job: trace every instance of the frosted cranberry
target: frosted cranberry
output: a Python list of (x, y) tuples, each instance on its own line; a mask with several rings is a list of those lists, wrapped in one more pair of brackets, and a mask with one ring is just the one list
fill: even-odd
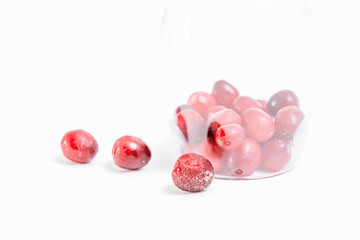
[(262, 160), (261, 160), (263, 168), (264, 168), (268, 171), (273, 172), (277, 172), (281, 170), (288, 164), (291, 159), (291, 140), (282, 139), (278, 138), (274, 138), (264, 144), (262, 151)]
[(206, 111), (206, 116), (205, 120), (207, 121), (208, 120), (216, 113), (222, 110), (228, 109), (227, 108), (223, 106), (217, 105), (218, 106), (214, 106), (208, 109), (207, 113)]
[(241, 126), (237, 124), (228, 124), (230, 125), (225, 125), (217, 129), (215, 136), (216, 143), (225, 150), (231, 150), (240, 146), (243, 142), (246, 136), (246, 132), (244, 128)]
[(208, 137), (211, 136), (215, 136), (215, 134), (218, 128), (225, 125), (232, 124), (237, 124), (241, 125), (242, 124), (242, 120), (239, 114), (233, 110), (231, 109), (226, 109), (220, 111), (216, 113), (209, 119), (208, 124)]
[(275, 116), (278, 111), (282, 108), (288, 106), (295, 106), (299, 107), (299, 102), (298, 98), (295, 93), (289, 90), (283, 90), (276, 93), (272, 96), (268, 102), (268, 109), (271, 115)]
[(243, 112), (243, 117), (244, 125), (247, 131), (249, 137), (250, 137), (257, 141), (262, 142), (263, 142), (271, 138), (274, 134), (275, 129), (273, 119), (271, 116), (260, 109), (256, 108), (251, 108)]
[(92, 135), (82, 130), (75, 130), (69, 132), (65, 134), (61, 141), (61, 145), (62, 151), (65, 157), (70, 160), (79, 163), (88, 163), (94, 158), (98, 151), (98, 144)]
[(283, 108), (278, 111), (275, 117), (275, 129), (276, 135), (285, 138), (292, 138), (304, 118), (304, 114), (298, 107), (294, 106), (288, 106)]
[(172, 178), (175, 185), (180, 189), (184, 191), (195, 192), (203, 191), (205, 189), (212, 183), (214, 175), (214, 170), (212, 165), (210, 161), (206, 158), (198, 154), (194, 153), (188, 153), (190, 154), (185, 154), (180, 157), (176, 162), (174, 168), (172, 172)]
[(254, 173), (259, 166), (261, 162), (261, 158), (262, 152), (260, 145), (254, 140), (250, 138), (245, 138), (242, 145), (236, 149), (230, 154), (227, 168), (228, 170), (228, 174), (234, 176), (248, 176)]
[(176, 123), (180, 130), (183, 134), (185, 139), (190, 143), (195, 143), (199, 141), (204, 138), (205, 138), (206, 134), (206, 126), (204, 121), (200, 114), (196, 111), (192, 109), (186, 109), (177, 114), (177, 116)]
[(236, 99), (235, 100), (232, 105), (231, 108), (237, 112), (238, 112), (238, 114), (242, 115), (242, 113), (246, 110), (250, 108), (256, 108), (263, 109), (263, 106), (257, 101), (247, 96), (241, 96)]
[(223, 80), (219, 80), (221, 81), (217, 81), (214, 85), (212, 93), (216, 100), (218, 104), (228, 107), (230, 107), (235, 99), (239, 96), (239, 93), (237, 89), (229, 83)]
[(194, 107), (195, 110), (200, 113), (201, 116), (206, 117), (206, 113), (209, 108), (217, 105), (217, 103), (215, 99), (211, 94), (204, 92), (196, 92), (190, 96), (188, 100), (188, 104)]
[(218, 146), (214, 140), (210, 138), (209, 139), (204, 141), (200, 143), (196, 146), (195, 151), (196, 152), (205, 157), (211, 162), (214, 168), (215, 173), (219, 173), (222, 169), (224, 165), (225, 161), (224, 156), (224, 152), (222, 148)]
[(193, 107), (187, 104), (183, 104), (183, 105), (178, 106), (175, 111), (176, 115), (177, 114), (182, 111), (188, 109), (193, 109)]
[(130, 170), (136, 170), (141, 168), (148, 164), (151, 158), (151, 153), (147, 145), (139, 138), (131, 136), (125, 136), (118, 139), (115, 143), (112, 150), (113, 158), (117, 166)]

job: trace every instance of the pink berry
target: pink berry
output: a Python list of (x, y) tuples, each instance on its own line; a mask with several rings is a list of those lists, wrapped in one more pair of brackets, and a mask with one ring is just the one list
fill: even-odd
[(183, 104), (183, 105), (178, 106), (175, 111), (175, 114), (177, 114), (182, 111), (186, 109), (193, 109), (193, 107), (187, 104)]
[(259, 100), (259, 99), (256, 101), (262, 105), (262, 108), (261, 109), (265, 112), (270, 115), (270, 114), (267, 108), (268, 102), (265, 100)]
[(208, 132), (208, 137), (211, 136), (215, 136), (215, 134), (218, 128), (225, 125), (232, 124), (237, 124), (242, 125), (242, 120), (239, 114), (233, 110), (231, 109), (226, 109), (218, 112), (213, 115), (208, 121), (208, 127), (209, 125)]
[(272, 117), (260, 109), (256, 108), (251, 108), (246, 110), (243, 114), (244, 125), (247, 131), (249, 137), (250, 137), (259, 142), (263, 142), (271, 138), (274, 134), (275, 129), (273, 119)]
[(229, 124), (218, 128), (215, 135), (215, 139), (217, 144), (225, 150), (231, 150), (236, 148), (240, 146), (243, 142), (246, 136), (246, 132), (244, 128), (241, 126), (237, 124)]
[(96, 155), (98, 151), (98, 144), (92, 135), (82, 130), (75, 130), (69, 132), (65, 134), (61, 141), (61, 145), (62, 151), (65, 157), (70, 160), (79, 163), (87, 163), (91, 161)]
[(242, 113), (246, 110), (250, 108), (257, 108), (262, 109), (263, 107), (259, 102), (247, 96), (240, 96), (234, 101), (231, 108), (237, 112), (238, 112), (238, 114), (242, 115)]
[(217, 105), (218, 106), (214, 106), (208, 109), (207, 113), (206, 111), (206, 116), (205, 120), (207, 121), (208, 120), (216, 113), (222, 110), (228, 109), (227, 108), (223, 106)]
[(147, 145), (139, 138), (131, 136), (125, 136), (118, 139), (115, 143), (112, 150), (113, 157), (115, 164), (121, 168), (132, 170), (136, 170), (141, 168), (148, 164), (151, 158), (151, 153)]
[(212, 165), (210, 161), (206, 158), (198, 154), (194, 153), (188, 153), (190, 154), (185, 154), (180, 157), (176, 162), (174, 168), (172, 172), (172, 178), (175, 185), (182, 191), (195, 192), (203, 191), (205, 189), (212, 183), (214, 175), (214, 170)]
[(288, 106), (295, 106), (299, 107), (299, 102), (298, 98), (295, 93), (289, 90), (283, 90), (276, 93), (272, 96), (268, 102), (268, 109), (271, 115), (274, 116), (275, 116), (278, 111), (282, 108)]
[(250, 138), (245, 138), (242, 145), (231, 153), (229, 157), (228, 167), (228, 174), (234, 176), (248, 176), (254, 173), (257, 168), (259, 167), (261, 160), (262, 151), (260, 145), (254, 140)]
[(196, 111), (192, 109), (186, 109), (177, 114), (177, 117), (176, 122), (186, 141), (190, 143), (195, 143), (200, 141), (201, 140), (206, 137), (206, 126), (204, 121), (200, 114)]
[(223, 80), (220, 80), (215, 83), (212, 93), (216, 100), (218, 104), (228, 107), (230, 107), (235, 99), (239, 96), (239, 93), (237, 89), (229, 83)]
[(211, 162), (214, 168), (215, 173), (219, 173), (222, 169), (224, 165), (225, 161), (224, 156), (224, 152), (222, 148), (218, 146), (214, 140), (210, 138), (207, 140), (205, 140), (197, 145), (194, 151), (205, 157)]
[(275, 117), (275, 127), (276, 135), (283, 138), (292, 138), (294, 135), (297, 129), (301, 123), (304, 117), (304, 114), (298, 107), (294, 106), (288, 106), (283, 108), (278, 111)]
[(264, 144), (262, 151), (262, 160), (261, 160), (263, 168), (264, 168), (268, 171), (273, 172), (277, 172), (281, 170), (288, 164), (291, 159), (291, 140), (282, 139), (278, 138), (274, 138)]
[(205, 92), (196, 92), (191, 95), (188, 100), (188, 104), (194, 107), (196, 111), (200, 113), (201, 116), (206, 117), (206, 113), (207, 111), (210, 107), (218, 105), (213, 95), (210, 94)]

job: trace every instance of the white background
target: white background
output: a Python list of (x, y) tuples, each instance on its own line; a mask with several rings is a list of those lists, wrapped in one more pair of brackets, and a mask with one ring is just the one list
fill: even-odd
[[(185, 194), (174, 187), (171, 178), (172, 167), (177, 157), (169, 126), (169, 115), (173, 110), (171, 85), (177, 86), (177, 92), (185, 92), (193, 81), (169, 79), (159, 50), (162, 18), (165, 1), (156, 0), (110, 1), (39, 1), (0, 0), (0, 232), (0, 239), (209, 239), (301, 239), (312, 238), (359, 239), (359, 179), (360, 160), (359, 153), (359, 116), (360, 18), (358, 1), (308, 1), (313, 21), (311, 59), (303, 73), (293, 74), (304, 101), (311, 105), (311, 130), (300, 163), (296, 169), (279, 177), (257, 181), (233, 181), (215, 180), (207, 191), (195, 194)], [(118, 168), (112, 163), (111, 149), (115, 140), (126, 134), (136, 135), (145, 140), (152, 150), (153, 157), (149, 165), (139, 171), (129, 173)], [(61, 154), (60, 141), (65, 132), (80, 128), (87, 130), (97, 139), (100, 149), (98, 155), (89, 165), (77, 165), (65, 160)], [(278, 78), (268, 76), (276, 83), (282, 83), (292, 70), (284, 66), (285, 73)], [(197, 87), (205, 86), (203, 90), (210, 91), (211, 83), (194, 82)], [(247, 87), (253, 87), (250, 80)]]

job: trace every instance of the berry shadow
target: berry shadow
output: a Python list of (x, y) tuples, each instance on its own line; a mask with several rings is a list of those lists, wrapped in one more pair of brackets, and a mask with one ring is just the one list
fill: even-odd
[(62, 155), (58, 155), (54, 157), (53, 160), (55, 163), (63, 165), (82, 165), (84, 164), (78, 163), (76, 163), (67, 159)]
[(106, 162), (105, 164), (104, 162), (104, 167), (107, 171), (118, 174), (121, 173), (132, 173), (142, 171), (142, 169), (135, 170), (131, 170), (123, 169), (119, 167), (113, 162)]
[(183, 191), (179, 189), (175, 186), (173, 184), (171, 184), (166, 185), (163, 189), (163, 190), (166, 194), (173, 195), (188, 195), (199, 194), (203, 192), (189, 192)]

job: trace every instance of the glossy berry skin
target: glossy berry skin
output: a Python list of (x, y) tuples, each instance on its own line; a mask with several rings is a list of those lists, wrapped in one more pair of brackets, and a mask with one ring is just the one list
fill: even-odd
[(259, 102), (252, 98), (247, 96), (241, 96), (236, 99), (235, 100), (232, 105), (231, 108), (237, 112), (238, 114), (242, 115), (242, 113), (246, 110), (250, 108), (256, 108), (263, 109), (263, 107)]
[(139, 138), (132, 136), (125, 136), (118, 139), (115, 143), (112, 150), (113, 157), (115, 164), (121, 168), (132, 170), (136, 170), (141, 168), (148, 164), (151, 158), (151, 154), (150, 150), (146, 144)]
[(275, 117), (275, 131), (277, 136), (283, 138), (289, 138), (289, 139), (293, 138), (294, 134), (304, 118), (304, 114), (298, 107), (294, 106), (288, 106), (283, 108), (278, 111)]
[(234, 101), (239, 95), (239, 93), (237, 89), (229, 83), (223, 80), (222, 80), (215, 82), (213, 89), (212, 94), (215, 98), (218, 104), (228, 107), (230, 107)]
[(183, 105), (178, 106), (175, 111), (175, 114), (177, 114), (184, 110), (189, 109), (195, 109), (193, 107), (187, 104), (183, 104)]
[(276, 137), (265, 143), (262, 149), (262, 167), (266, 170), (270, 172), (276, 172), (280, 171), (290, 162), (291, 158), (291, 140), (281, 139)]
[(205, 92), (196, 92), (191, 95), (188, 100), (188, 104), (192, 106), (201, 116), (205, 118), (206, 117), (206, 113), (210, 107), (218, 105), (213, 95)]
[(195, 192), (203, 191), (212, 183), (214, 175), (214, 169), (210, 161), (206, 158), (198, 154), (194, 153), (188, 153), (190, 154), (185, 154), (180, 157), (176, 162), (174, 168), (172, 172), (172, 178), (175, 185), (182, 191)]
[(227, 151), (232, 150), (240, 146), (243, 142), (246, 136), (246, 130), (241, 126), (237, 124), (229, 124), (218, 128), (215, 135), (215, 138), (217, 145)]
[(274, 116), (275, 116), (278, 111), (282, 108), (288, 106), (295, 106), (299, 107), (299, 100), (295, 93), (289, 90), (283, 90), (276, 93), (272, 96), (268, 102), (268, 109), (271, 115)]
[(65, 157), (70, 160), (79, 163), (87, 163), (91, 161), (96, 155), (98, 151), (98, 144), (94, 138), (91, 134), (85, 131), (81, 130), (75, 130), (69, 132), (65, 134), (61, 141), (61, 145), (62, 151)]
[(226, 109), (218, 112), (213, 115), (208, 121), (208, 137), (210, 137), (210, 136), (214, 137), (216, 132), (219, 127), (230, 124), (237, 124), (242, 125), (242, 119), (238, 113), (231, 109)]
[(261, 107), (262, 110), (270, 115), (270, 113), (267, 108), (268, 102), (265, 100), (259, 100), (259, 99), (256, 101), (262, 105), (262, 109)]
[(244, 126), (247, 131), (248, 136), (259, 142), (263, 142), (266, 141), (271, 138), (274, 134), (275, 128), (273, 120), (273, 118), (269, 115), (260, 109), (256, 108), (251, 108), (246, 110), (243, 114), (243, 116)]
[(206, 111), (206, 116), (205, 120), (207, 121), (215, 114), (220, 111), (227, 109), (226, 107), (219, 105), (215, 106), (214, 106), (208, 109), (207, 113)]
[(221, 147), (217, 145), (214, 139), (210, 138), (206, 140), (205, 140), (197, 145), (195, 148), (195, 152), (205, 157), (212, 163), (215, 173), (219, 173), (222, 169), (225, 163), (224, 155), (224, 151)]
[(254, 173), (259, 166), (261, 162), (262, 151), (260, 145), (254, 140), (250, 138), (245, 138), (242, 145), (236, 149), (230, 154), (227, 169), (229, 175), (234, 176), (248, 176)]
[(206, 127), (205, 123), (203, 119), (199, 113), (193, 109), (186, 109), (177, 114), (176, 121), (176, 123), (183, 135), (186, 141), (190, 143), (196, 143), (200, 141), (206, 137)]

